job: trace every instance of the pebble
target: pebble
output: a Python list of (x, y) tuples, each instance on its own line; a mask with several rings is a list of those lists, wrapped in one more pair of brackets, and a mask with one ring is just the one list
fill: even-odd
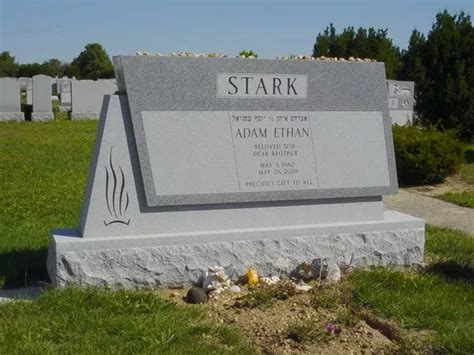
[(236, 285), (232, 285), (231, 287), (230, 285), (229, 291), (233, 293), (237, 293), (241, 292), (241, 291), (240, 287)]
[(203, 288), (197, 287), (192, 287), (188, 292), (186, 298), (186, 302), (192, 304), (200, 304), (207, 303), (208, 301), (208, 297), (206, 293)]
[(295, 290), (297, 291), (304, 292), (310, 291), (312, 288), (311, 286), (305, 283), (299, 283), (295, 286)]

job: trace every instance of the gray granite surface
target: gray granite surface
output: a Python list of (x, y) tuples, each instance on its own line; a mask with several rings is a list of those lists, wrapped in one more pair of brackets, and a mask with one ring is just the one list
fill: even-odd
[(15, 121), (24, 120), (24, 115), (20, 109), (20, 83), (17, 78), (4, 77), (0, 79), (0, 121)]
[[(268, 60), (247, 60), (220, 58), (192, 58), (120, 56), (114, 58), (114, 62), (119, 90), (127, 93), (142, 178), (148, 207), (159, 206), (260, 201), (291, 200), (367, 196), (378, 196), (397, 192), (397, 184), (391, 132), (391, 123), (389, 118), (386, 91), (385, 69), (382, 63), (335, 62)], [(158, 153), (149, 151), (142, 112), (209, 112), (213, 111), (234, 112), (319, 112), (323, 111), (344, 112), (380, 112), (383, 129), (383, 138), (385, 142), (385, 168), (389, 178), (388, 183), (381, 186), (373, 186), (362, 183), (360, 187), (335, 188), (331, 189), (312, 188), (302, 193), (282, 190), (274, 191), (256, 191), (249, 194), (244, 192), (214, 194), (207, 191), (197, 194), (177, 195), (173, 197), (162, 198), (156, 191), (154, 174), (149, 157)], [(278, 77), (294, 74), (307, 77), (307, 97), (297, 100), (287, 98), (239, 97), (219, 97), (218, 76), (234, 74), (262, 76), (274, 74)], [(344, 138), (341, 134), (341, 145), (338, 149), (349, 152), (355, 148), (350, 145), (344, 146)]]
[(199, 280), (207, 269), (215, 265), (223, 266), (228, 274), (235, 280), (250, 266), (255, 267), (260, 275), (269, 275), (288, 274), (304, 261), (309, 262), (318, 257), (325, 257), (333, 259), (340, 265), (348, 263), (352, 257), (355, 266), (404, 266), (421, 265), (423, 258), (424, 236), (424, 222), (402, 214), (387, 212), (386, 221), (377, 222), (336, 224), (329, 226), (315, 226), (305, 229), (289, 228), (283, 231), (249, 233), (243, 230), (241, 233), (200, 236), (195, 234), (167, 237), (96, 238), (92, 240), (81, 238), (77, 230), (61, 230), (52, 232), (47, 264), (50, 277), (55, 285), (63, 286), (67, 284), (122, 287), (168, 287), (188, 285)]
[(52, 78), (45, 75), (41, 74), (33, 77), (32, 80), (33, 84), (32, 91), (32, 95), (33, 113), (52, 113), (52, 104), (51, 100), (52, 90)]

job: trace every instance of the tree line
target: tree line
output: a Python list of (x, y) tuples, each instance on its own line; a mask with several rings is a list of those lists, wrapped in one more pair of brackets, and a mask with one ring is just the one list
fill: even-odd
[(317, 36), (313, 51), (313, 56), (340, 57), (344, 58), (355, 57), (376, 59), (385, 63), (386, 75), (389, 79), (415, 81), (415, 111), (422, 124), (444, 130), (454, 129), (461, 138), (470, 141), (474, 140), (474, 31), (470, 16), (462, 12), (450, 14), (446, 10), (437, 14), (431, 29), (427, 36), (415, 29), (410, 36), (408, 48), (403, 50), (393, 44), (386, 29), (362, 28), (346, 27), (339, 34), (332, 24)]
[(70, 63), (62, 63), (59, 59), (53, 58), (41, 63), (19, 64), (15, 62), (15, 58), (8, 52), (4, 52), (0, 53), (0, 77), (31, 77), (35, 75), (42, 74), (48, 75), (54, 77), (64, 77), (62, 76), (75, 77), (78, 79), (90, 79), (95, 80), (101, 78), (114, 78), (114, 70), (110, 58), (103, 47), (97, 43), (92, 43), (85, 46), (84, 50)]
[[(416, 86), (415, 91), (415, 111), (422, 124), (444, 130), (454, 129), (461, 138), (472, 141), (474, 137), (474, 31), (470, 16), (462, 12), (451, 14), (445, 10), (437, 14), (431, 29), (426, 36), (417, 30), (413, 30), (406, 50), (395, 46), (386, 29), (346, 27), (339, 33), (332, 23), (316, 37), (312, 55), (318, 57), (322, 56), (344, 58), (357, 57), (375, 59), (385, 63), (386, 75), (389, 79), (414, 81)], [(112, 78), (114, 74), (112, 62), (103, 47), (97, 43), (91, 43), (69, 64), (53, 58), (42, 63), (17, 64), (14, 57), (8, 52), (0, 53), (0, 76), (29, 77), (39, 74), (61, 77), (65, 75), (82, 79)], [(250, 51), (241, 51), (240, 56), (257, 57), (257, 53)]]

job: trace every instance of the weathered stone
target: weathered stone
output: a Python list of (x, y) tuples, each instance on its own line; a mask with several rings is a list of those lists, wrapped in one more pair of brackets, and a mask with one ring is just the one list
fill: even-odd
[[(360, 228), (361, 232), (298, 236), (283, 238), (264, 238), (257, 240), (216, 241), (211, 243), (192, 243), (189, 236), (188, 243), (165, 245), (151, 245), (153, 239), (132, 237), (128, 239), (108, 237), (103, 243), (78, 237), (77, 230), (68, 236), (65, 231), (55, 232), (48, 257), (48, 270), (52, 280), (57, 285), (77, 284), (82, 286), (91, 285), (115, 285), (121, 287), (153, 287), (189, 285), (198, 282), (207, 269), (208, 265), (221, 265), (234, 280), (246, 272), (250, 264), (262, 275), (287, 274), (304, 261), (313, 259), (319, 255), (332, 259), (341, 266), (345, 263), (349, 255), (354, 255), (353, 265), (357, 267), (376, 266), (421, 265), (423, 258), (424, 232), (422, 220), (410, 219), (416, 228), (367, 232)], [(407, 215), (397, 214), (399, 220), (407, 222)], [(286, 265), (288, 269), (282, 270), (281, 265)], [(153, 243), (160, 244), (159, 237)]]
[(232, 293), (237, 293), (241, 292), (241, 290), (239, 286), (237, 285), (233, 285), (229, 287), (229, 291)]
[(32, 112), (31, 117), (32, 121), (50, 121), (54, 119), (54, 115), (53, 112)]
[(188, 292), (186, 296), (186, 302), (192, 304), (200, 304), (207, 303), (208, 301), (208, 297), (206, 293), (203, 288), (197, 287), (192, 287)]

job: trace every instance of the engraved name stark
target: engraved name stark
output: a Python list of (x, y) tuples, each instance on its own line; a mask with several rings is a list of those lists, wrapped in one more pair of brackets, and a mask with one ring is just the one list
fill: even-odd
[(243, 98), (280, 98), (289, 99), (287, 98), (304, 99), (307, 97), (307, 75), (301, 75), (267, 74), (238, 74), (230, 73), (228, 74), (218, 74), (217, 81), (217, 97), (223, 97), (230, 98), (234, 97)]

